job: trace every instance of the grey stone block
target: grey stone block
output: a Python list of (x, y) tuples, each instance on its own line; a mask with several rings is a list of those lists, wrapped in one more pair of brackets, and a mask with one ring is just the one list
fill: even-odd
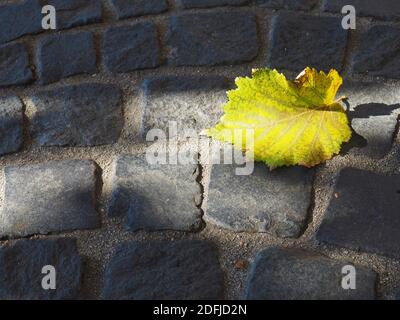
[(349, 118), (354, 131), (353, 136), (349, 143), (344, 146), (343, 150), (354, 155), (364, 155), (376, 159), (384, 157), (391, 149), (393, 142), (399, 115), (400, 115), (400, 88), (395, 85), (372, 82), (357, 82), (347, 81), (338, 95), (347, 95), (350, 106)]
[(353, 65), (353, 72), (360, 73), (364, 73), (375, 76), (381, 76), (400, 79), (400, 28), (389, 26), (385, 26), (381, 25), (372, 27), (361, 35), (359, 43), (359, 47), (354, 58)]
[(347, 40), (347, 31), (341, 27), (341, 19), (334, 17), (320, 17), (309, 15), (290, 12), (283, 12), (274, 17), (273, 22), (273, 29), (268, 62), (271, 67), (296, 71), (301, 72), (307, 65), (321, 70), (328, 71), (332, 68), (340, 70), (344, 59)]
[(168, 9), (168, 4), (167, 0), (112, 0), (112, 5), (117, 14), (117, 18), (121, 19), (139, 16), (152, 14), (156, 14), (164, 12)]
[(357, 16), (369, 16), (387, 20), (400, 20), (400, 2), (396, 0), (383, 0), (379, 1), (371, 0), (325, 0), (323, 6), (324, 11), (340, 14), (343, 6), (348, 5), (353, 5), (356, 10)]
[[(80, 292), (82, 272), (82, 260), (78, 253), (75, 239), (50, 239), (48, 240), (19, 240), (12, 244), (7, 244), (0, 248), (0, 299), (21, 300), (39, 300), (62, 299), (77, 299)], [(42, 268), (48, 265), (54, 266), (56, 273), (56, 289), (44, 290), (41, 284), (43, 279), (48, 273), (42, 274)]]
[(116, 73), (122, 73), (141, 69), (154, 68), (160, 64), (160, 52), (157, 29), (154, 23), (150, 22), (144, 22), (130, 26), (112, 27), (107, 30), (104, 36), (103, 43), (103, 56), (104, 62), (109, 71)]
[(115, 143), (118, 139), (123, 126), (123, 120), (121, 106), (121, 90), (117, 87), (113, 85), (94, 83), (87, 83), (83, 84), (63, 87), (37, 93), (30, 98), (33, 105), (34, 111), (31, 122), (30, 131), (32, 137), (37, 146), (89, 146)]
[(16, 97), (0, 97), (0, 155), (2, 155), (18, 151), (21, 147), (23, 142), (23, 107), (21, 101)]
[(62, 29), (66, 29), (74, 27), (93, 23), (101, 21), (102, 15), (101, 0), (41, 0), (41, 7), (48, 4), (54, 6), (56, 10), (56, 26), (58, 30)]
[(14, 85), (20, 85), (29, 83), (33, 79), (33, 75), (31, 70), (29, 66), (29, 61), (28, 54), (25, 45), (16, 43), (18, 44), (9, 44), (0, 46), (0, 87), (4, 87)]
[(192, 65), (196, 66), (209, 65), (234, 64), (253, 60), (257, 56), (258, 52), (257, 28), (254, 14), (249, 13), (235, 12), (229, 13), (206, 13), (188, 14), (171, 17), (169, 27), (167, 32), (168, 60), (170, 64), (175, 66)]
[(205, 8), (223, 6), (239, 6), (248, 4), (251, 0), (178, 0), (178, 2), (179, 6), (185, 8), (185, 9), (196, 8)]
[(370, 300), (375, 299), (375, 290), (376, 276), (375, 272), (360, 266), (354, 266), (356, 273), (356, 289), (343, 289), (341, 285), (342, 280), (345, 275), (341, 273), (344, 266), (353, 264), (333, 260), (321, 255), (300, 249), (287, 249), (271, 247), (264, 250), (258, 254), (250, 272), (245, 295), (246, 299), (261, 300)]
[(233, 86), (226, 78), (218, 76), (206, 76), (202, 77), (190, 76), (169, 76), (148, 79), (144, 82), (143, 89), (144, 93), (143, 106), (144, 113), (142, 130), (144, 137), (149, 130), (154, 128), (164, 130), (165, 134), (171, 138), (175, 135), (168, 130), (171, 122), (175, 122), (177, 126), (177, 136), (183, 135), (185, 130), (192, 129), (198, 133), (202, 130), (213, 126), (223, 114), (222, 106), (226, 100), (226, 91)]
[(44, 31), (42, 27), (42, 18), (45, 16), (42, 13), (42, 7), (49, 4), (54, 6), (56, 10), (56, 29), (59, 30), (101, 21), (102, 13), (101, 4), (101, 0), (26, 0), (0, 6), (0, 43), (4, 43), (18, 38), (25, 35), (34, 34)]
[(364, 155), (377, 159), (383, 158), (391, 149), (394, 138), (394, 134), (396, 130), (397, 120), (400, 113), (400, 104), (395, 105), (375, 104), (366, 104), (357, 106), (351, 120), (351, 125), (354, 131), (365, 140), (359, 144), (356, 142), (350, 142), (350, 146), (355, 146), (349, 150), (349, 154)]
[(319, 0), (293, 0), (289, 1), (283, 0), (256, 0), (256, 4), (265, 7), (276, 9), (280, 9), (282, 8), (294, 10), (311, 10), (318, 4)]
[(13, 40), (28, 34), (34, 34), (42, 31), (41, 21), (42, 17), (41, 11), (42, 7), (39, 0), (26, 0), (15, 3), (0, 5), (0, 44)]
[(103, 299), (130, 299), (141, 300), (154, 299), (167, 300), (178, 300), (223, 299), (223, 275), (219, 265), (217, 251), (211, 243), (197, 240), (187, 241), (142, 243), (129, 243), (119, 246), (114, 256), (107, 267), (103, 292)]
[(110, 216), (125, 216), (127, 229), (134, 231), (139, 229), (152, 230), (177, 230), (194, 231), (200, 228), (202, 223), (200, 210), (197, 206), (201, 201), (201, 189), (196, 180), (197, 176), (197, 164), (151, 164), (147, 162), (145, 155), (122, 155), (116, 159), (113, 181), (113, 191), (109, 211)]
[(208, 205), (205, 216), (206, 220), (221, 227), (236, 231), (259, 232), (269, 232), (281, 237), (299, 237), (305, 227), (309, 208), (311, 203), (311, 193), (314, 170), (298, 167), (286, 168), (270, 171), (263, 163), (256, 163), (252, 175), (237, 175), (235, 171), (238, 165), (218, 164), (212, 166), (208, 195)]
[(96, 182), (95, 171), (96, 167), (92, 161), (82, 160), (68, 160), (70, 161), (53, 162), (29, 165), (20, 167), (15, 166), (5, 167), (5, 183), (4, 204), (0, 216), (0, 237), (14, 237), (82, 229), (97, 228), (100, 222), (95, 207), (95, 186)]
[(318, 230), (316, 237), (319, 241), (330, 244), (371, 253), (375, 253), (392, 257), (400, 258), (400, 235), (398, 231), (400, 227), (400, 217), (398, 213), (400, 205), (400, 175), (384, 175), (351, 168), (346, 168), (341, 171), (335, 187), (336, 197), (332, 197), (321, 225)]
[(39, 77), (41, 84), (48, 84), (70, 76), (85, 73), (94, 73), (97, 71), (96, 64), (96, 53), (94, 48), (93, 37), (91, 33), (87, 32), (81, 32), (74, 34), (59, 34), (48, 37), (39, 42), (37, 49), (38, 71)]

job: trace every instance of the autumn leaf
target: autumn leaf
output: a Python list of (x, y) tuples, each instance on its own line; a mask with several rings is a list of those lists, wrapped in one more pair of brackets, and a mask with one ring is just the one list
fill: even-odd
[[(342, 98), (335, 100), (336, 94), (343, 81), (336, 70), (332, 70), (327, 74), (308, 67), (298, 75), (294, 81), (287, 80), (285, 76), (276, 70), (266, 69), (253, 70), (252, 77), (240, 77), (235, 80), (237, 88), (228, 92), (228, 102), (223, 106), (224, 114), (217, 125), (213, 128), (207, 130), (207, 134), (213, 138), (221, 141), (231, 143), (236, 147), (243, 150), (251, 148), (254, 153), (254, 160), (264, 162), (271, 168), (294, 165), (300, 165), (311, 167), (330, 159), (334, 155), (339, 153), (342, 143), (349, 141), (351, 134), (346, 111), (341, 102)], [(254, 130), (254, 144), (246, 143), (246, 131), (251, 132)], [(235, 137), (234, 130), (243, 130), (243, 137), (239, 139)]]

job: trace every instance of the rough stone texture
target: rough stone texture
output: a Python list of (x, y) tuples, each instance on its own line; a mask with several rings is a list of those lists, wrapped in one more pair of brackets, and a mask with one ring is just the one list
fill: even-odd
[(186, 65), (209, 65), (234, 64), (253, 60), (257, 56), (258, 50), (257, 28), (254, 15), (249, 13), (235, 12), (229, 13), (207, 13), (189, 14), (171, 17), (169, 28), (167, 32), (167, 43), (169, 52), (168, 57), (168, 62), (173, 65), (179, 66)]
[(127, 18), (139, 16), (143, 15), (156, 14), (164, 12), (168, 9), (168, 4), (167, 0), (112, 0), (112, 5), (116, 13), (118, 19), (122, 19)]
[[(360, 187), (365, 181), (357, 178), (356, 201), (346, 209), (356, 211), (355, 226), (362, 231), (347, 237), (368, 234), (384, 234), (357, 246), (358, 239), (346, 238), (333, 242), (315, 239), (317, 229), (324, 218), (329, 202), (342, 197), (334, 188), (340, 169), (345, 166), (399, 174), (400, 147), (399, 142), (400, 86), (398, 50), (400, 51), (398, 2), (357, 1), (357, 31), (343, 31), (341, 27), (341, 5), (332, 10), (340, 1), (297, 0), (0, 0), (0, 92), (0, 143), (0, 169), (12, 167), (15, 179), (10, 180), (11, 173), (0, 172), (0, 247), (12, 245), (16, 237), (55, 239), (53, 233), (77, 237), (81, 254), (88, 259), (89, 269), (82, 273), (83, 286), (78, 298), (99, 299), (105, 280), (105, 268), (115, 247), (124, 241), (213, 240), (221, 250), (220, 263), (227, 277), (218, 277), (219, 284), (226, 283), (225, 299), (242, 298), (249, 264), (257, 252), (271, 245), (307, 248), (333, 258), (330, 262), (352, 261), (378, 272), (377, 295), (381, 300), (394, 298), (399, 289), (400, 279), (398, 237), (392, 235), (400, 226), (393, 213), (385, 213), (384, 218), (367, 212), (371, 228), (354, 208), (363, 207), (356, 203), (363, 201), (372, 208), (391, 206), (396, 196), (385, 189), (391, 186), (379, 181), (376, 188), (385, 193), (382, 200), (376, 200), (371, 187)], [(219, 143), (201, 139), (200, 156), (197, 141), (180, 138), (177, 148), (196, 152), (203, 165), (151, 165), (132, 156), (147, 151), (164, 151), (165, 141), (137, 141), (152, 129), (169, 130), (168, 121), (177, 121), (179, 139), (186, 129), (198, 132), (214, 125), (222, 113), (221, 107), (226, 100), (226, 90), (232, 88), (234, 76), (250, 75), (251, 68), (265, 66), (269, 63), (292, 76), (290, 70), (299, 72), (308, 64), (339, 68), (347, 77), (338, 96), (347, 95), (349, 104), (349, 117), (354, 130), (352, 139), (334, 160), (313, 170), (294, 168), (272, 171), (257, 168), (253, 176), (238, 177), (232, 170), (211, 168), (206, 147), (211, 146), (211, 154), (221, 147)], [(48, 169), (48, 160), (91, 159), (100, 165), (95, 175), (77, 173), (65, 165), (56, 170)], [(57, 8), (57, 31), (41, 30), (42, 6), (50, 2)], [(25, 270), (23, 262), (11, 271), (0, 269), (0, 289), (31, 272)], [(129, 284), (135, 273), (119, 277), (123, 268), (116, 263), (116, 284), (112, 296), (125, 297), (124, 282)], [(152, 268), (152, 262), (142, 259), (154, 276), (160, 273), (168, 280), (169, 273), (161, 263)], [(307, 281), (299, 283), (293, 274), (297, 292), (309, 289)], [(102, 228), (97, 214), (111, 216)], [(341, 229), (341, 220), (335, 212), (334, 227)], [(33, 298), (41, 298), (31, 287), (26, 289)], [(311, 182), (314, 170), (318, 172), (317, 178), (312, 191)], [(152, 282), (147, 280), (141, 286), (149, 293), (146, 283), (155, 288)], [(44, 170), (26, 170), (35, 163)], [(3, 258), (9, 270), (14, 259)], [(22, 297), (17, 285), (14, 292), (13, 297)], [(92, 216), (87, 220), (84, 202)], [(293, 241), (276, 237), (300, 237)], [(20, 260), (31, 259), (27, 251)], [(91, 190), (82, 196), (82, 186)], [(174, 149), (175, 139), (168, 143)], [(210, 204), (208, 199), (211, 176)], [(263, 274), (251, 274), (262, 279)], [(371, 82), (352, 82), (358, 79)]]
[(219, 226), (235, 231), (270, 232), (280, 237), (299, 237), (305, 226), (308, 211), (311, 201), (311, 193), (314, 170), (296, 167), (271, 171), (264, 164), (256, 163), (252, 175), (237, 175), (235, 171), (238, 165), (217, 164), (212, 166), (208, 195), (208, 206), (205, 216), (206, 220)]
[(103, 56), (104, 62), (109, 71), (117, 73), (127, 72), (140, 69), (153, 68), (159, 66), (160, 53), (157, 30), (155, 24), (151, 22), (144, 22), (129, 26), (113, 27), (107, 30), (104, 36), (103, 45)]
[(66, 29), (71, 28), (77, 26), (89, 24), (101, 21), (102, 13), (101, 0), (41, 0), (41, 6), (49, 4), (54, 6), (56, 10), (56, 19), (57, 29)]
[(175, 122), (178, 130), (177, 135), (187, 129), (194, 129), (198, 133), (202, 130), (210, 127), (215, 124), (223, 113), (222, 106), (226, 99), (226, 91), (233, 86), (226, 78), (218, 76), (207, 76), (203, 77), (189, 76), (169, 76), (165, 77), (159, 77), (146, 80), (143, 86), (144, 95), (143, 104), (144, 114), (142, 131), (145, 136), (149, 129), (155, 128), (164, 130), (167, 136), (172, 137), (175, 135), (168, 130), (170, 122)]
[(201, 225), (201, 210), (195, 206), (201, 203), (201, 189), (196, 180), (197, 176), (197, 164), (149, 164), (145, 156), (123, 155), (116, 159), (113, 181), (113, 191), (109, 211), (110, 216), (126, 215), (126, 227), (133, 231), (141, 229), (150, 230), (182, 230), (193, 231), (198, 229)]
[(2, 155), (18, 151), (22, 145), (23, 141), (23, 107), (21, 101), (16, 97), (0, 97), (0, 155)]
[(389, 176), (351, 168), (346, 168), (341, 171), (335, 189), (336, 197), (332, 197), (324, 218), (316, 236), (319, 241), (356, 250), (393, 257), (400, 258), (400, 217), (398, 213), (400, 206), (400, 175)]
[(123, 121), (121, 107), (121, 93), (120, 89), (113, 85), (93, 83), (68, 86), (38, 93), (31, 97), (31, 103), (33, 104), (34, 112), (31, 122), (30, 131), (34, 141), (37, 145), (44, 146), (86, 146), (106, 144), (110, 144), (116, 142), (122, 129)]
[[(46, 300), (53, 299), (74, 299), (78, 298), (81, 282), (82, 266), (82, 262), (77, 250), (75, 239), (50, 239), (48, 240), (20, 240), (12, 244), (8, 244), (0, 248), (0, 299)], [(44, 290), (41, 285), (43, 277), (47, 275), (42, 273), (42, 268), (47, 265), (52, 265), (56, 271), (56, 290)]]
[(41, 84), (46, 84), (55, 82), (63, 78), (82, 73), (96, 73), (96, 53), (94, 48), (93, 37), (91, 33), (87, 32), (81, 32), (74, 34), (59, 34), (45, 38), (39, 42), (37, 50), (38, 68), (38, 72)]
[(12, 4), (8, 4), (0, 6), (0, 43), (4, 43), (18, 38), (24, 35), (37, 33), (42, 31), (41, 22), (42, 17), (41, 12), (42, 5), (41, 7), (39, 0), (27, 0)]
[(343, 277), (342, 268), (350, 263), (336, 261), (321, 255), (310, 252), (300, 249), (287, 249), (271, 247), (264, 250), (258, 254), (250, 272), (249, 279), (245, 295), (247, 299), (265, 300), (332, 300), (371, 300), (375, 298), (375, 291), (376, 273), (360, 266), (355, 266), (356, 270), (356, 289), (346, 290), (342, 288), (341, 283)]
[(351, 125), (353, 129), (361, 138), (359, 143), (357, 143), (357, 137), (353, 136), (354, 140), (350, 142), (350, 146), (354, 145), (354, 148), (350, 149), (349, 153), (357, 155), (365, 155), (377, 159), (383, 158), (391, 149), (393, 142), (399, 115), (400, 115), (400, 104), (394, 105), (379, 104), (369, 103), (371, 104), (358, 105), (353, 114), (351, 120)]
[(362, 34), (359, 41), (360, 45), (354, 58), (353, 71), (359, 73), (366, 73), (370, 75), (387, 77), (400, 79), (400, 28), (389, 26), (382, 26), (374, 26)]
[(0, 214), (0, 237), (6, 237), (25, 236), (35, 234), (43, 234), (68, 230), (94, 228), (99, 226), (99, 218), (95, 208), (95, 166), (92, 161), (80, 160), (67, 160), (69, 161), (53, 162), (22, 166), (11, 166), (5, 168), (5, 182), (4, 205)]
[(273, 22), (273, 30), (268, 63), (271, 67), (291, 70), (300, 72), (306, 66), (310, 66), (327, 71), (332, 68), (339, 70), (341, 69), (344, 58), (347, 39), (347, 31), (341, 28), (341, 22), (340, 18), (330, 17), (320, 17), (297, 13), (283, 12), (274, 17)]
[(238, 6), (248, 4), (250, 0), (178, 0), (178, 4), (182, 7), (187, 9), (192, 8), (206, 8), (210, 7), (227, 6)]
[(354, 133), (352, 138), (348, 144), (344, 146), (344, 150), (355, 155), (365, 155), (377, 159), (384, 157), (390, 150), (392, 146), (400, 112), (400, 88), (395, 85), (387, 85), (374, 82), (369, 83), (363, 82), (356, 82), (346, 81), (340, 94), (349, 97), (350, 111), (349, 116)]
[(219, 299), (223, 297), (223, 275), (219, 265), (217, 251), (210, 241), (195, 241), (158, 242), (148, 243), (127, 243), (119, 246), (115, 255), (107, 267), (103, 295), (104, 299), (127, 299), (144, 300), (148, 299), (175, 300)]
[(56, 10), (56, 26), (58, 30), (65, 29), (81, 25), (97, 22), (101, 21), (101, 0), (95, 0), (27, 0), (12, 4), (7, 4), (0, 7), (0, 43), (4, 43), (18, 38), (25, 35), (38, 33), (44, 31), (42, 28), (42, 19), (44, 16), (41, 12), (43, 6), (49, 4), (54, 6)]
[(400, 20), (400, 2), (397, 0), (383, 0), (379, 1), (371, 0), (325, 0), (323, 6), (324, 11), (326, 11), (340, 14), (343, 6), (348, 5), (352, 5), (356, 8), (356, 12), (357, 16), (369, 16), (376, 17), (382, 19), (389, 19)]
[(310, 10), (314, 8), (319, 1), (320, 0), (293, 0), (289, 1), (285, 0), (256, 0), (256, 4), (260, 5), (261, 6), (275, 9), (286, 8), (284, 9), (299, 10)]
[(33, 77), (32, 71), (29, 67), (29, 62), (28, 53), (25, 46), (22, 44), (11, 44), (7, 45), (0, 46), (0, 87), (14, 85), (18, 85), (25, 84), (31, 81)]

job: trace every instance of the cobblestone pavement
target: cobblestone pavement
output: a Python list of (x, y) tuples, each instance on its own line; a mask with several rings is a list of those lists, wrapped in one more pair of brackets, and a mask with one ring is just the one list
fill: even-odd
[[(396, 0), (364, 1), (320, 0), (109, 0), (55, 0), (51, 2), (57, 9), (57, 31), (44, 31), (41, 26), (43, 0), (0, 1), (0, 170), (0, 299), (238, 299), (398, 299), (400, 295), (400, 141), (399, 129), (400, 99), (400, 2)], [(292, 77), (308, 65), (325, 70), (336, 67), (346, 79), (341, 93), (349, 97), (351, 119), (354, 135), (339, 156), (313, 169), (291, 168), (268, 171), (264, 165), (257, 164), (251, 176), (236, 176), (232, 165), (208, 165), (207, 154), (200, 152), (198, 164), (157, 166), (148, 164), (142, 156), (148, 145), (143, 138), (150, 128), (166, 129), (170, 120), (177, 121), (179, 128), (202, 130), (214, 124), (220, 116), (226, 92), (236, 75), (249, 75), (253, 67), (274, 66)], [(357, 8), (357, 30), (343, 30), (341, 8), (350, 2)], [(352, 264), (357, 272), (357, 289), (344, 290), (341, 285), (342, 267)], [(57, 289), (42, 290), (42, 267), (51, 264), (57, 272)]]

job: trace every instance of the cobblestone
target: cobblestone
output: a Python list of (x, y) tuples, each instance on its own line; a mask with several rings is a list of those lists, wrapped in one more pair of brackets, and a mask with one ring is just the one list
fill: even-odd
[[(0, 247), (0, 299), (9, 299), (38, 300), (61, 299), (77, 299), (79, 294), (83, 269), (82, 260), (78, 253), (76, 246), (76, 241), (72, 239), (51, 239), (47, 240), (20, 240), (14, 243)], [(56, 273), (56, 288), (53, 290), (44, 290), (42, 286), (42, 281), (46, 274), (42, 274), (42, 268), (49, 265), (53, 267)]]
[(260, 5), (261, 6), (276, 9), (280, 9), (282, 8), (294, 10), (310, 10), (312, 9), (318, 4), (319, 0), (294, 0), (290, 1), (280, 0), (256, 0), (256, 4)]
[(160, 56), (157, 31), (155, 25), (149, 22), (141, 23), (132, 26), (112, 27), (104, 34), (103, 49), (103, 56), (105, 64), (110, 71), (116, 73), (127, 72), (140, 69), (153, 68), (159, 65)]
[(272, 23), (273, 27), (268, 64), (275, 68), (286, 69), (300, 72), (306, 66), (310, 66), (327, 71), (332, 68), (341, 69), (344, 59), (347, 40), (347, 33), (341, 26), (341, 19), (333, 17), (320, 17), (304, 14), (284, 12), (275, 16)]
[(0, 214), (0, 237), (17, 237), (35, 234), (44, 234), (69, 230), (96, 228), (100, 223), (95, 207), (95, 191), (96, 183), (94, 163), (90, 161), (68, 160), (68, 161), (34, 164), (20, 167), (12, 166), (5, 168), (5, 182), (4, 205)]
[(178, 0), (179, 5), (186, 9), (193, 8), (205, 8), (221, 6), (238, 6), (248, 4), (250, 0)]
[(15, 85), (20, 85), (29, 83), (33, 78), (33, 74), (29, 66), (29, 62), (28, 53), (25, 46), (22, 44), (10, 44), (6, 45), (0, 46), (0, 87)]
[(343, 6), (348, 5), (352, 5), (355, 7), (357, 15), (364, 16), (375, 17), (379, 19), (392, 20), (398, 20), (400, 16), (400, 3), (396, 0), (386, 0), (376, 1), (354, 0), (349, 1), (347, 0), (325, 0), (324, 3), (323, 8), (327, 11), (335, 13), (340, 13)]
[(208, 65), (233, 64), (252, 60), (257, 56), (258, 50), (257, 28), (255, 18), (251, 13), (212, 13), (190, 14), (175, 16), (170, 19), (170, 23), (167, 35), (167, 43), (169, 52), (168, 61), (171, 65), (179, 66), (188, 65), (195, 65), (195, 66)]
[(151, 128), (161, 129), (170, 137), (174, 136), (174, 132), (168, 132), (172, 122), (176, 123), (178, 131), (176, 134), (179, 136), (179, 132), (183, 133), (184, 130), (193, 129), (198, 133), (202, 130), (210, 127), (215, 124), (223, 113), (222, 106), (226, 99), (226, 91), (233, 86), (226, 78), (218, 76), (200, 77), (189, 76), (185, 77), (170, 76), (168, 77), (159, 77), (145, 80), (143, 87), (144, 94), (143, 105), (144, 114), (143, 121), (143, 130), (144, 136)]
[(102, 20), (102, 13), (101, 0), (50, 0), (52, 1), (45, 0), (41, 0), (41, 6), (48, 4), (53, 5), (56, 10), (56, 17), (57, 29), (66, 29), (78, 26), (83, 25), (99, 22)]
[(151, 164), (147, 162), (145, 155), (134, 156), (130, 155), (122, 155), (116, 160), (113, 181), (113, 192), (110, 207), (110, 216), (126, 216), (125, 222), (128, 229), (133, 231), (141, 229), (152, 230), (180, 230), (191, 231), (198, 230), (201, 225), (201, 213), (197, 205), (201, 204), (201, 191), (200, 186), (197, 182), (197, 164)]
[(351, 120), (351, 125), (356, 134), (353, 134), (353, 137), (349, 144), (345, 147), (350, 154), (359, 155), (364, 155), (376, 159), (383, 158), (391, 150), (398, 121), (398, 117), (400, 114), (400, 106), (399, 102), (400, 96), (400, 89), (396, 86), (382, 84), (378, 84), (373, 82), (358, 82), (350, 81), (345, 83), (344, 88), (341, 93), (349, 97), (350, 109), (349, 116)]
[(208, 194), (208, 207), (206, 211), (206, 220), (225, 228), (235, 231), (269, 232), (281, 237), (299, 237), (304, 228), (310, 202), (313, 174), (314, 170), (296, 167), (287, 169), (280, 169), (272, 172), (263, 164), (255, 164), (254, 172), (250, 175), (236, 175), (235, 170), (238, 165), (213, 165)]
[(6, 4), (0, 6), (0, 43), (4, 43), (28, 34), (34, 34), (42, 31), (41, 24), (41, 8), (39, 0), (26, 0), (15, 4)]
[(31, 101), (33, 105), (34, 111), (31, 122), (30, 131), (35, 143), (40, 146), (84, 146), (108, 144), (116, 142), (122, 129), (123, 123), (121, 107), (121, 91), (115, 85), (111, 85), (95, 83), (85, 83), (87, 84), (76, 85), (58, 88), (52, 90), (40, 92), (31, 97)]
[(346, 168), (340, 172), (339, 178), (334, 191), (337, 197), (332, 197), (324, 219), (317, 233), (317, 239), (322, 242), (357, 250), (400, 258), (400, 242), (398, 230), (400, 223), (400, 219), (398, 215), (398, 209), (400, 205), (400, 175), (384, 175), (351, 168)]
[(152, 14), (156, 14), (164, 12), (168, 9), (168, 4), (167, 0), (112, 0), (113, 7), (116, 12), (118, 19), (122, 19), (139, 16)]
[(58, 81), (66, 77), (83, 73), (95, 73), (97, 69), (96, 66), (96, 55), (94, 47), (93, 38), (92, 34), (88, 32), (82, 32), (82, 33), (62, 35), (49, 36), (39, 43), (37, 50), (38, 62), (38, 72), (41, 83), (46, 84)]
[(138, 300), (155, 299), (162, 300), (167, 299), (182, 300), (205, 299), (219, 299), (223, 297), (223, 275), (219, 265), (216, 248), (211, 243), (204, 241), (179, 241), (177, 242), (159, 242), (142, 244), (138, 243), (128, 243), (120, 246), (108, 266), (106, 272), (106, 281), (102, 296), (106, 299), (133, 299)]
[(375, 76), (384, 76), (390, 78), (395, 78), (400, 79), (400, 28), (388, 26), (375, 26), (370, 29), (361, 35), (359, 48), (354, 59), (354, 65), (353, 70), (357, 73), (364, 73)]
[(23, 140), (23, 112), (22, 114), (23, 107), (21, 101), (16, 97), (5, 97), (0, 99), (0, 155), (2, 155), (18, 151), (21, 148)]
[(355, 290), (345, 290), (341, 285), (343, 276), (342, 272), (342, 268), (350, 263), (335, 261), (321, 255), (299, 249), (284, 249), (275, 247), (271, 247), (264, 250), (258, 254), (250, 272), (248, 284), (245, 295), (247, 299), (266, 300), (369, 300), (375, 299), (375, 292), (376, 274), (372, 271), (360, 266), (354, 266), (356, 271), (357, 279)]

